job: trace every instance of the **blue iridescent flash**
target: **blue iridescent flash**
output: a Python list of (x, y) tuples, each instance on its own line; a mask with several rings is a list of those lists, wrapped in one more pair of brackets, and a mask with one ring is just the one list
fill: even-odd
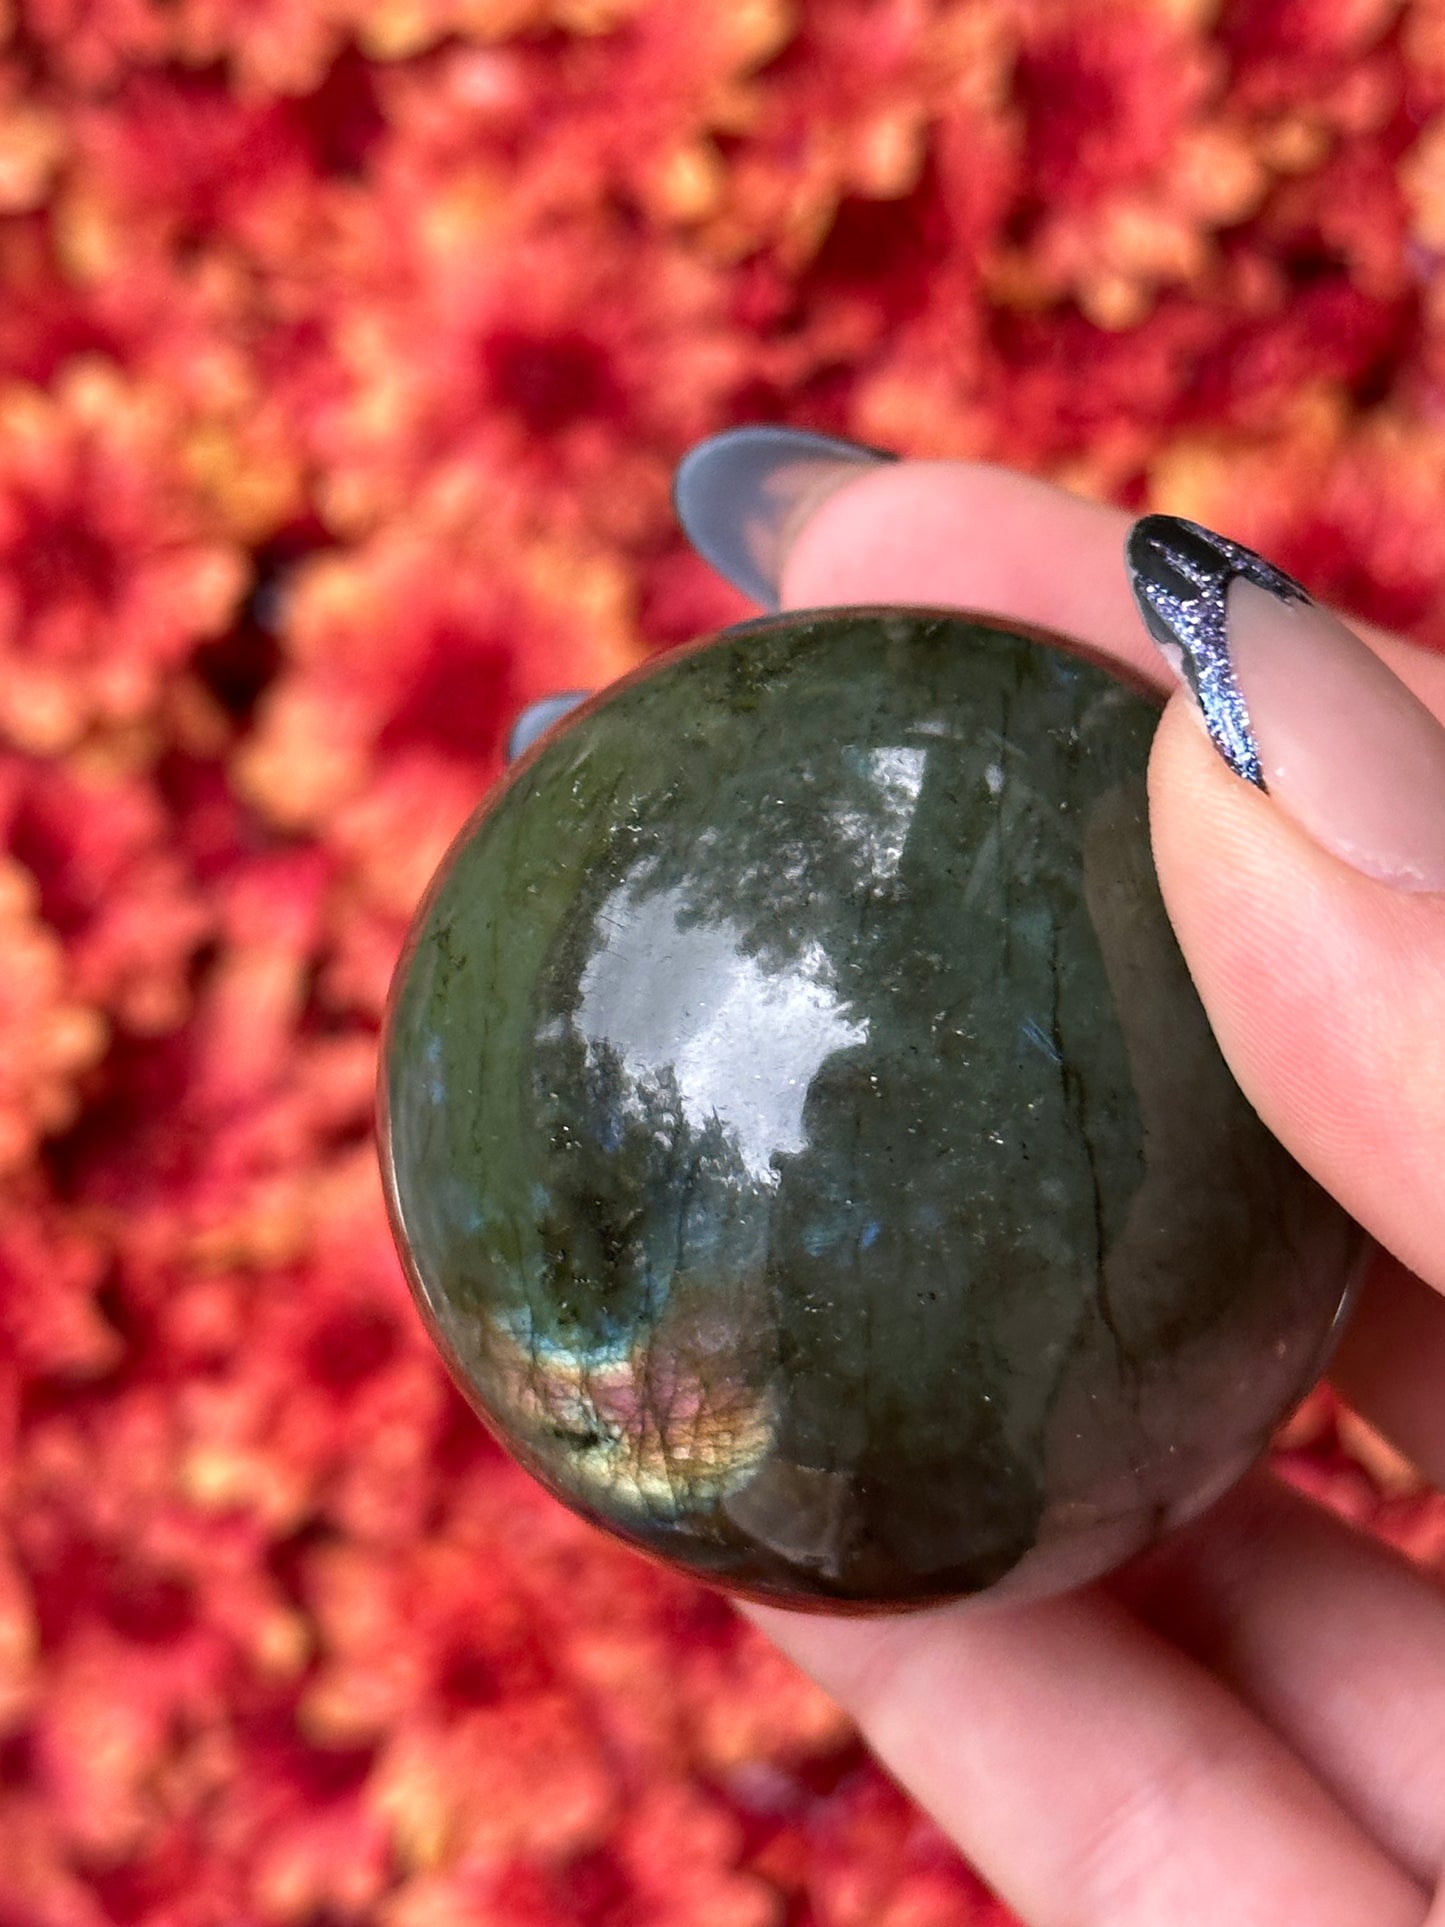
[(1235, 674), (1228, 641), (1227, 594), (1231, 581), (1241, 576), (1285, 601), (1309, 601), (1303, 586), (1249, 549), (1183, 518), (1153, 513), (1134, 523), (1126, 540), (1126, 565), (1145, 625), (1167, 659), (1194, 691), (1211, 738), (1232, 770), (1263, 791), (1266, 787), (1246, 703)]

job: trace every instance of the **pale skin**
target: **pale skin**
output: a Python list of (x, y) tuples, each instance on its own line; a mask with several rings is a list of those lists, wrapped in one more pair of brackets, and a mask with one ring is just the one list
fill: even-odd
[[(1126, 1573), (1079, 1594), (1030, 1606), (847, 1620), (748, 1608), (749, 1616), (850, 1711), (883, 1761), (1031, 1927), (1445, 1927), (1445, 1590), (1436, 1579), (1259, 1472), (1193, 1527)], [(1149, 771), (1153, 837), (1165, 900), (1221, 1045), (1241, 1085), (1274, 1131), (1379, 1241), (1332, 1375), (1346, 1399), (1439, 1485), (1445, 1478), (1445, 895), (1396, 892), (1347, 868), (1224, 766), (1180, 693), (1163, 715)], [(1023, 477), (974, 465), (908, 463), (868, 470), (819, 507), (795, 538), (782, 577), (782, 606), (905, 602), (986, 610), (1066, 633), (1168, 692), (1173, 684), (1136, 616), (1120, 555), (1129, 518)], [(1445, 719), (1445, 659), (1354, 625), (1440, 718)]]

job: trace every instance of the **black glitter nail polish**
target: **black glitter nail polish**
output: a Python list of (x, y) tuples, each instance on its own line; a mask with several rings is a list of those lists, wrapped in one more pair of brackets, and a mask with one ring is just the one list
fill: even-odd
[(1308, 594), (1298, 582), (1249, 549), (1183, 518), (1153, 513), (1135, 522), (1126, 539), (1126, 565), (1146, 628), (1178, 675), (1189, 684), (1198, 702), (1212, 740), (1232, 770), (1261, 790), (1266, 788), (1247, 707), (1234, 672), (1228, 641), (1227, 590), (1235, 577), (1243, 577), (1285, 601), (1309, 601)]

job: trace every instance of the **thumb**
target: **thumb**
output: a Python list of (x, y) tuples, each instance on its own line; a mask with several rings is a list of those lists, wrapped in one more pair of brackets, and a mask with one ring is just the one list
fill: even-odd
[(1445, 1189), (1439, 1180), (1445, 1105), (1445, 727), (1362, 640), (1254, 553), (1172, 517), (1148, 516), (1129, 533), (1130, 573), (1146, 624), (1187, 685), (1163, 717), (1150, 768), (1155, 853), (1166, 904), (1222, 1048), (1246, 1093), (1277, 1136), (1376, 1238), (1436, 1289), (1445, 1289)]

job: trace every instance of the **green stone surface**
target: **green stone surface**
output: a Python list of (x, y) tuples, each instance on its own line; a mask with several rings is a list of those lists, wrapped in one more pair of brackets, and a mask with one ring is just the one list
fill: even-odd
[(1232, 1482), (1321, 1368), (1355, 1245), (1354, 1228), (1264, 1129), (1226, 1071), (1168, 925), (1149, 856), (1143, 777), (1157, 709), (1095, 667), (999, 625), (925, 611), (853, 610), (771, 619), (662, 660), (579, 711), (515, 768), (456, 843), (422, 911), (398, 976), (383, 1057), (385, 1154), (395, 1224), (420, 1300), (462, 1386), (513, 1453), (567, 1502), (640, 1547), (750, 1595), (837, 1609), (908, 1606), (992, 1588), (1034, 1594), (1076, 1583), (1126, 1557)]

